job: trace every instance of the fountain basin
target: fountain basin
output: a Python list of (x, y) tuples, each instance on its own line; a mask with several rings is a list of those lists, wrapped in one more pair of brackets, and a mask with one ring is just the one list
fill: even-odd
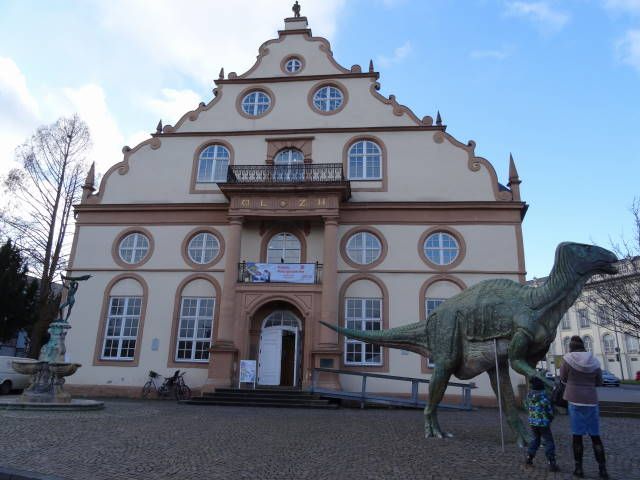
[(60, 363), (50, 362), (49, 365), (49, 370), (57, 377), (62, 377), (69, 376), (76, 372), (78, 368), (80, 368), (82, 364), (72, 363)]
[(12, 361), (12, 368), (17, 372), (23, 374), (29, 375), (33, 375), (40, 371), (47, 362), (34, 360), (25, 359), (25, 360), (16, 361)]

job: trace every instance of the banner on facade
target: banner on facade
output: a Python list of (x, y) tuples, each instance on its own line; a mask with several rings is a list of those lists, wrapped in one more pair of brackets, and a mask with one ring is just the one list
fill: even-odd
[(253, 383), (255, 388), (256, 378), (256, 360), (240, 360), (239, 381), (239, 388), (241, 383)]
[(251, 283), (283, 282), (288, 283), (302, 283), (311, 284), (315, 283), (315, 271), (316, 265), (311, 263), (300, 264), (292, 263), (255, 263), (247, 262), (246, 269)]

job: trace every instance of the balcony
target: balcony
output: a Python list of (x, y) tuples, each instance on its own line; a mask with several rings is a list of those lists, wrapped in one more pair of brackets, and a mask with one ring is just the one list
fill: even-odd
[(321, 278), (322, 264), (317, 263), (266, 263), (240, 262), (238, 265), (238, 283), (276, 283), (280, 284), (284, 283), (303, 284), (321, 284)]
[(343, 174), (343, 167), (341, 163), (329, 163), (327, 164), (306, 164), (284, 165), (232, 165), (228, 167), (227, 185), (283, 185), (306, 184), (337, 185), (349, 184)]

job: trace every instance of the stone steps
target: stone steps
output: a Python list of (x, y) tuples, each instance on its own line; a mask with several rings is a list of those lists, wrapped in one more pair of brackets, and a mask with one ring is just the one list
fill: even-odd
[(332, 409), (338, 408), (338, 405), (309, 392), (293, 389), (258, 389), (254, 390), (226, 388), (222, 388), (210, 393), (205, 393), (198, 397), (180, 402), (185, 404), (198, 405), (241, 406), (262, 407), (295, 408)]

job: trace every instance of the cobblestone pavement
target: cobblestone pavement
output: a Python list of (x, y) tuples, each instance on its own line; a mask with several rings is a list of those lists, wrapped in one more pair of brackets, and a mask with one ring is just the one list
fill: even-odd
[[(501, 452), (497, 410), (483, 409), (474, 412), (440, 411), (441, 424), (456, 436), (450, 440), (424, 439), (422, 411), (393, 409), (341, 409), (332, 411), (178, 405), (172, 402), (107, 400), (105, 410), (94, 412), (40, 412), (0, 411), (0, 465), (73, 479), (284, 479), (435, 479), (571, 479), (572, 462), (568, 418), (561, 415), (553, 424), (561, 473), (548, 473), (541, 450), (532, 468), (523, 466), (523, 453), (515, 444), (508, 429), (505, 453)], [(602, 430), (612, 479), (640, 479), (640, 419), (602, 418)], [(598, 478), (589, 440), (585, 439), (585, 470), (588, 478)]]

